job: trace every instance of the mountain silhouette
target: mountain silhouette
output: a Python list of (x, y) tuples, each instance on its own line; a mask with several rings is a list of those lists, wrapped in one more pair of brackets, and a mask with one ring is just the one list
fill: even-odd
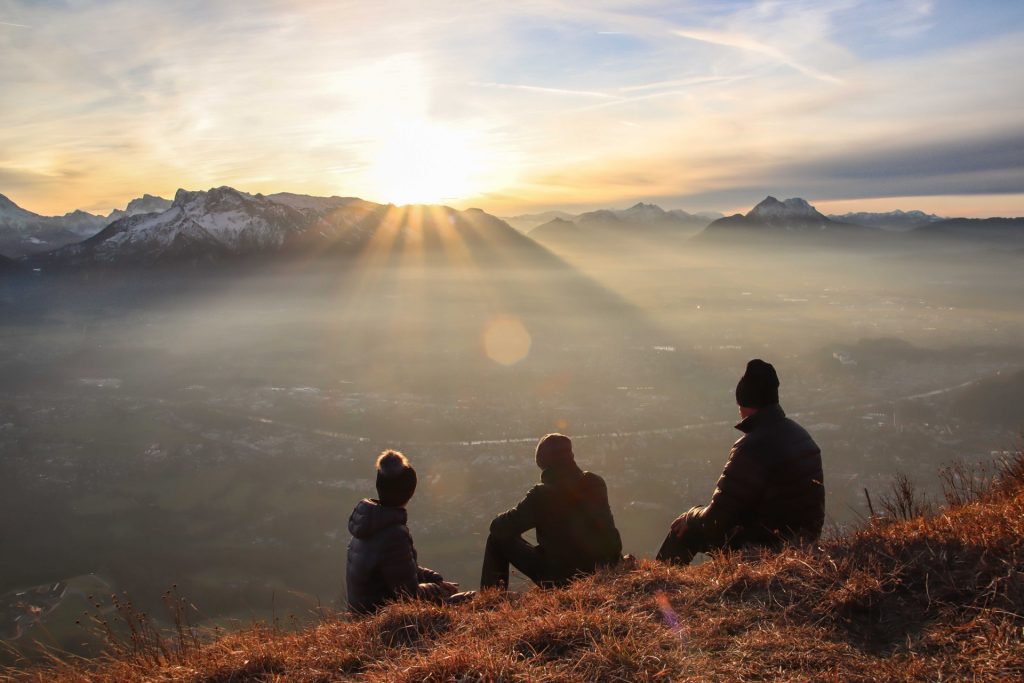
[(699, 241), (728, 241), (738, 239), (746, 242), (753, 241), (782, 239), (813, 244), (828, 242), (870, 239), (883, 233), (880, 229), (835, 221), (822, 214), (803, 198), (792, 198), (781, 201), (772, 196), (768, 196), (745, 214), (736, 214), (713, 221), (698, 236)]
[(187, 261), (195, 263), (293, 256), (340, 255), (355, 256), (368, 253), (395, 253), (410, 249), (432, 257), (471, 258), (499, 261), (510, 258), (514, 252), (529, 252), (538, 262), (551, 262), (551, 255), (496, 217), (474, 208), (460, 211), (445, 206), (413, 205), (399, 207), (343, 197), (314, 197), (285, 193), (271, 195), (249, 194), (226, 186), (204, 191), (179, 190), (165, 211), (124, 216), (88, 239), (30, 258), (34, 265), (54, 267), (149, 265)]

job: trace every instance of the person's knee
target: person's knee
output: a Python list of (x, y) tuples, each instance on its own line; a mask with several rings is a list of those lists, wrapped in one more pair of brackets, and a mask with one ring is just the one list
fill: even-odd
[(503, 550), (516, 545), (518, 541), (521, 541), (521, 537), (502, 537), (489, 534), (486, 543), (486, 548), (489, 550)]

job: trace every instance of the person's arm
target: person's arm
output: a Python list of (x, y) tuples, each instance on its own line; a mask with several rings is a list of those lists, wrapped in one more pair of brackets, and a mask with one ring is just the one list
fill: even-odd
[(536, 527), (540, 508), (539, 500), (543, 493), (541, 484), (533, 487), (521, 501), (513, 508), (495, 517), (490, 526), (489, 533), (498, 538), (512, 538)]
[(756, 504), (762, 495), (765, 483), (765, 471), (755, 453), (741, 441), (736, 444), (721, 475), (709, 504), (702, 508), (695, 508), (686, 514), (685, 531), (698, 534), (709, 547), (725, 545), (731, 531), (741, 520), (745, 511)]

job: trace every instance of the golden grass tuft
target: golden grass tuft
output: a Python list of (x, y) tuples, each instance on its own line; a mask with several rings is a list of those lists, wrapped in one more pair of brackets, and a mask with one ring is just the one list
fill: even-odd
[(485, 681), (710, 681), (799, 680), (841, 681), (1024, 680), (1024, 460), (1017, 458), (979, 494), (925, 516), (869, 520), (864, 528), (814, 547), (789, 548), (775, 555), (750, 552), (722, 554), (699, 566), (678, 569), (646, 560), (579, 580), (565, 589), (507, 595), (485, 592), (473, 603), (455, 607), (409, 602), (394, 604), (369, 618), (328, 617), (315, 626), (292, 634), (257, 626), (155, 659), (126, 649), (103, 660), (52, 663), (43, 668), (5, 671), (0, 679), (65, 682), (134, 680), (207, 682), (278, 681), (319, 682), (353, 680), (374, 682)]

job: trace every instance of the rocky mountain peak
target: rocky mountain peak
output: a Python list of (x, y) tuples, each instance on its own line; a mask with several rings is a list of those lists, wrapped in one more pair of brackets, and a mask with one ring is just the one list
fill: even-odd
[(826, 220), (824, 216), (805, 200), (801, 198), (791, 198), (781, 201), (773, 196), (768, 196), (759, 203), (747, 214), (748, 218), (767, 220), (782, 218), (817, 219)]
[(126, 207), (126, 214), (133, 215), (140, 213), (148, 213), (165, 210), (171, 206), (171, 201), (159, 196), (151, 195), (147, 193), (141, 197), (131, 200)]

